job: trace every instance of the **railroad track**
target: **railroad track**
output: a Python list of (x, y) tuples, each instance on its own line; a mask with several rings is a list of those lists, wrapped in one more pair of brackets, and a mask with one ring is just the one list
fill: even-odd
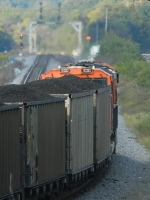
[(33, 81), (38, 80), (40, 79), (40, 75), (46, 72), (46, 68), (48, 64), (50, 59), (52, 58), (57, 62), (61, 63), (61, 65), (63, 65), (67, 63), (68, 62), (74, 62), (72, 58), (68, 56), (62, 56), (55, 54), (57, 55), (49, 54), (47, 55), (41, 55), (37, 56), (36, 60), (35, 61), (29, 71), (24, 77), (21, 83), (21, 84), (25, 84), (25, 83)]
[(37, 57), (35, 61), (27, 75), (25, 76), (23, 81), (21, 82), (24, 84), (28, 82), (35, 81), (35, 80), (39, 80), (41, 74), (42, 74), (46, 67), (48, 63), (51, 56), (49, 55), (41, 55), (37, 56)]

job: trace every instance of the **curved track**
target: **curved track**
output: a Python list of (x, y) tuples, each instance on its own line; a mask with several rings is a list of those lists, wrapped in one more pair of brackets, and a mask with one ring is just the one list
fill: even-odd
[(43, 72), (47, 65), (49, 61), (50, 57), (50, 55), (39, 55), (36, 59), (33, 65), (27, 75), (24, 77), (23, 84), (25, 84), (25, 83), (37, 80), (39, 80), (39, 78), (42, 72)]
[(52, 55), (54, 54), (49, 54), (47, 55), (38, 55), (35, 61), (30, 69), (30, 71), (25, 75), (23, 80), (22, 80), (21, 84), (25, 84), (25, 83), (37, 80), (39, 80), (41, 74), (44, 73), (45, 73), (47, 65), (48, 65), (50, 59), (52, 58), (56, 61), (60, 63), (62, 65), (63, 65), (69, 62), (73, 63), (74, 61), (75, 60), (71, 57), (66, 55), (64, 56), (58, 55), (56, 54)]

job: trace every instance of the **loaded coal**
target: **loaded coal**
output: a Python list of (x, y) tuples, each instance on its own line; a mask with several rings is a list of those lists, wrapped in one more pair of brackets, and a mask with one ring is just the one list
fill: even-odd
[(14, 85), (0, 86), (0, 103), (7, 102), (25, 102), (38, 101), (47, 100), (55, 97), (51, 96), (51, 94), (68, 94), (79, 93), (87, 91), (100, 89), (102, 86), (97, 83), (92, 82), (88, 80), (81, 79), (75, 76), (69, 75), (70, 76), (65, 76), (61, 78), (50, 79), (34, 81), (23, 85)]

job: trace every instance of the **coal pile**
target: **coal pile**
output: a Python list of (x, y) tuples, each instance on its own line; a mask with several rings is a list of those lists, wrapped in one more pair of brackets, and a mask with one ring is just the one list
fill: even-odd
[(39, 101), (48, 99), (55, 98), (51, 96), (40, 91), (38, 93), (29, 87), (30, 86), (24, 85), (8, 85), (6, 86), (1, 86), (0, 89), (0, 106), (4, 105), (3, 104), (3, 102), (22, 102)]
[(61, 78), (49, 79), (44, 80), (36, 81), (29, 83), (26, 84), (32, 89), (37, 91), (41, 91), (47, 94), (70, 94), (83, 92), (93, 90), (100, 89), (102, 86), (98, 84), (87, 80), (81, 79), (75, 76), (69, 75), (70, 76), (65, 76)]
[(67, 76), (60, 78), (54, 79), (50, 79), (35, 81), (28, 83), (24, 85), (13, 85), (1, 86), (0, 89), (0, 103), (7, 102), (23, 102), (38, 101), (47, 100), (55, 97), (50, 96), (50, 94), (70, 94), (83, 92), (92, 90), (101, 89), (99, 88), (103, 87), (96, 83), (87, 80), (81, 79), (71, 75), (72, 76)]

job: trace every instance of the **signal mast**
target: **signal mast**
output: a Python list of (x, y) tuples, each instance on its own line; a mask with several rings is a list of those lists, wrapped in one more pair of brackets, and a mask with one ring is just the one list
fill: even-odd
[(20, 33), (20, 51), (19, 55), (22, 56), (23, 55), (22, 51), (24, 46), (23, 41), (23, 35), (24, 34)]

